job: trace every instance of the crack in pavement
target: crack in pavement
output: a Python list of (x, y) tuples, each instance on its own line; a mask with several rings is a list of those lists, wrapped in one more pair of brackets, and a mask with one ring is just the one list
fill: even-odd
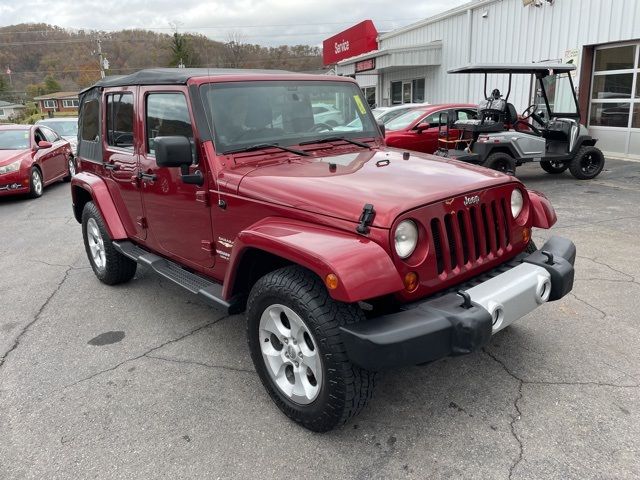
[(76, 267), (72, 265), (52, 263), (37, 259), (26, 259), (27, 262), (43, 264), (48, 266), (55, 267), (65, 267), (69, 268), (73, 270), (86, 270), (91, 268), (90, 266), (80, 267)]
[(584, 304), (600, 313), (602, 315), (601, 319), (603, 320), (607, 318), (608, 314), (599, 308), (593, 305), (579, 297), (574, 293), (570, 292), (568, 295), (573, 297), (574, 298), (578, 301)]
[(554, 229), (563, 229), (568, 228), (579, 227), (592, 226), (600, 224), (622, 220), (626, 220), (640, 218), (640, 216), (635, 216), (621, 217), (617, 218), (602, 220), (600, 221), (588, 222), (577, 224), (564, 225), (558, 226), (554, 226)]
[(256, 370), (246, 369), (224, 365), (215, 365), (209, 364), (202, 362), (187, 360), (174, 359), (166, 357), (157, 356), (146, 354), (145, 357), (172, 363), (183, 364), (189, 364), (193, 365), (200, 366), (212, 369), (219, 369), (231, 371), (236, 372), (241, 372), (255, 374)]
[[(633, 283), (639, 283), (634, 275), (632, 275), (621, 270), (615, 268), (605, 262), (598, 260), (598, 256), (593, 258), (585, 256), (577, 256), (577, 258), (585, 259), (593, 262), (597, 264), (605, 267), (616, 273), (620, 274), (629, 278), (628, 282)], [(614, 281), (613, 279), (609, 281)]]
[(31, 321), (25, 325), (16, 337), (12, 345), (0, 358), (0, 369), (4, 364), (8, 357), (19, 345), (22, 338), (29, 330), (33, 326), (34, 326), (50, 302), (59, 291), (67, 279), (70, 273), (73, 268), (69, 265), (62, 278), (55, 288), (38, 310)]
[(512, 480), (515, 470), (524, 459), (524, 445), (516, 430), (516, 423), (522, 418), (522, 412), (518, 403), (522, 400), (524, 394), (523, 389), (524, 385), (538, 385), (561, 386), (594, 386), (620, 388), (640, 388), (640, 384), (628, 385), (623, 385), (604, 382), (597, 382), (593, 381), (585, 382), (536, 381), (526, 380), (517, 375), (507, 367), (505, 363), (493, 354), (484, 348), (481, 350), (489, 357), (501, 366), (506, 373), (518, 382), (517, 396), (514, 400), (513, 404), (516, 414), (511, 417), (510, 428), (511, 432), (518, 445), (519, 451), (518, 456), (509, 468), (509, 479)]
[(218, 319), (200, 326), (174, 339), (169, 340), (148, 350), (137, 356), (126, 359), (111, 367), (99, 371), (86, 377), (76, 381), (63, 387), (63, 390), (77, 385), (81, 383), (85, 382), (105, 373), (116, 370), (121, 366), (125, 364), (139, 359), (145, 357), (149, 354), (166, 346), (177, 342), (216, 324), (225, 319), (230, 317), (232, 315), (225, 315)]

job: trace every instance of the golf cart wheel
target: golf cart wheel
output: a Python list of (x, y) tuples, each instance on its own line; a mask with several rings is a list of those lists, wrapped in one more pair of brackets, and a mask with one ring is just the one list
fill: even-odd
[(601, 150), (593, 146), (582, 146), (570, 164), (569, 167), (571, 174), (577, 179), (583, 180), (595, 178), (602, 170), (604, 166), (605, 160), (604, 156)]
[(540, 167), (548, 173), (553, 174), (559, 174), (565, 172), (569, 166), (568, 164), (560, 162), (546, 161), (544, 160), (540, 162)]
[(516, 165), (515, 160), (512, 156), (507, 153), (503, 152), (497, 152), (490, 155), (483, 164), (483, 166), (491, 169), (496, 170), (509, 175), (515, 175)]
[(365, 320), (362, 310), (357, 306), (335, 301), (329, 295), (321, 279), (311, 272), (298, 266), (290, 266), (269, 273), (257, 281), (250, 293), (247, 305), (247, 338), (253, 363), (264, 386), (274, 402), (283, 413), (296, 422), (313, 431), (321, 432), (330, 430), (344, 423), (359, 412), (371, 398), (374, 386), (375, 373), (360, 368), (349, 361), (340, 331), (340, 326)]

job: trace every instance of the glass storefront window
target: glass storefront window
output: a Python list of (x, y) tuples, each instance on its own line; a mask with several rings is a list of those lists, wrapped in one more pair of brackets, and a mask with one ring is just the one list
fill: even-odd
[(425, 100), (425, 79), (423, 78), (421, 79), (417, 79), (412, 81), (413, 99), (412, 99), (414, 103), (423, 103)]
[(620, 127), (624, 128), (628, 127), (631, 103), (592, 103), (591, 105), (590, 126), (597, 126)]
[(633, 69), (635, 65), (635, 46), (633, 45), (627, 46), (601, 49), (596, 51), (595, 62), (595, 72), (616, 70)]
[(391, 103), (394, 104), (401, 104), (402, 102), (402, 82), (391, 82)]
[(632, 128), (636, 128), (640, 129), (640, 103), (636, 103), (635, 105), (634, 103), (633, 111)]
[(627, 73), (623, 74), (594, 75), (592, 98), (594, 100), (603, 100), (617, 98), (623, 98), (627, 99), (631, 97), (633, 81), (633, 73)]

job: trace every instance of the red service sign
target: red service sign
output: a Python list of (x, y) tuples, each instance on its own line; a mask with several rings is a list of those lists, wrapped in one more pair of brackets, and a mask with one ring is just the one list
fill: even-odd
[(345, 30), (323, 41), (323, 61), (324, 65), (334, 64), (344, 59), (370, 52), (378, 49), (377, 38), (378, 32), (371, 20), (366, 20)]

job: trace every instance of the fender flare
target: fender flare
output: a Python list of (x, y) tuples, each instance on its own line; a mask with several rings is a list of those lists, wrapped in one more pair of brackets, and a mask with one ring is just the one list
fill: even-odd
[(557, 216), (554, 208), (544, 194), (538, 191), (532, 190), (528, 190), (532, 227), (547, 229), (551, 228), (557, 222)]
[(328, 291), (332, 298), (338, 301), (350, 303), (373, 298), (395, 292), (404, 288), (402, 280), (389, 255), (381, 246), (368, 238), (304, 222), (274, 217), (268, 217), (240, 232), (235, 241), (224, 283), (223, 298), (230, 298), (237, 274), (238, 267), (245, 252), (251, 249), (261, 250), (307, 268), (319, 276), (324, 283), (327, 274), (334, 273), (338, 278), (339, 284), (336, 289)]
[(85, 202), (81, 197), (80, 191), (84, 191), (88, 193), (91, 199), (95, 204), (100, 212), (105, 222), (105, 226), (109, 235), (112, 240), (120, 240), (129, 238), (104, 180), (97, 176), (88, 172), (80, 172), (72, 178), (71, 184), (72, 200), (74, 214), (77, 221), (81, 224), (82, 218), (82, 209)]

